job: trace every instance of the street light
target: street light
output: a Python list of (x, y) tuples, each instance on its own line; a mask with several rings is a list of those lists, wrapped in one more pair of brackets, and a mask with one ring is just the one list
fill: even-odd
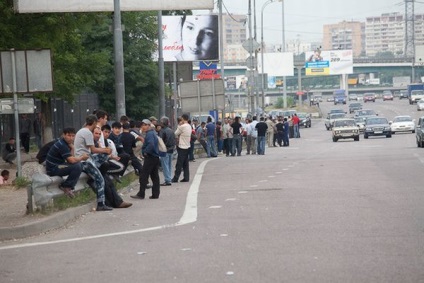
[(262, 86), (262, 106), (264, 109), (265, 105), (265, 92), (264, 83), (265, 85), (264, 78), (264, 47), (263, 28), (263, 16), (264, 8), (269, 4), (275, 2), (281, 2), (284, 0), (267, 0), (263, 5), (261, 11), (261, 54), (262, 74), (261, 78)]

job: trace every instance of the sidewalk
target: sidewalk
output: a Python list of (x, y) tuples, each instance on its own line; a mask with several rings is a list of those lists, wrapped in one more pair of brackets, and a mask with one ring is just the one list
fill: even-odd
[[(17, 189), (12, 186), (7, 185), (5, 186), (0, 186), (0, 241), (18, 239), (40, 234), (49, 230), (65, 226), (69, 222), (84, 214), (92, 211), (95, 206), (95, 202), (77, 207), (69, 208), (63, 211), (52, 213), (48, 215), (43, 215), (39, 213), (26, 215), (27, 195), (27, 189), (23, 188)], [(1, 170), (6, 169), (10, 171), (11, 179), (15, 179), (17, 165), (8, 165), (1, 160), (0, 165)], [(35, 153), (25, 154), (22, 155), (22, 163), (31, 161), (36, 162)], [(199, 159), (197, 162), (190, 162), (190, 171), (193, 177), (196, 171), (198, 166), (201, 163)], [(129, 186), (138, 187), (138, 179)], [(162, 181), (163, 174), (159, 173)], [(172, 164), (175, 166), (175, 159)], [(125, 189), (120, 192), (126, 192)]]

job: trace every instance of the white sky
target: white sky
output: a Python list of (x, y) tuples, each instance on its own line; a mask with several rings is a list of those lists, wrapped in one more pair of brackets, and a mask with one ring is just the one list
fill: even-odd
[[(301, 42), (321, 42), (323, 35), (323, 25), (338, 23), (344, 20), (349, 21), (353, 20), (364, 22), (366, 17), (373, 16), (379, 16), (383, 13), (396, 12), (404, 13), (405, 9), (404, 0), (320, 0), (284, 0), (285, 20), (285, 35), (286, 41), (293, 40), (299, 38)], [(264, 41), (268, 43), (281, 44), (282, 38), (282, 6), (281, 2), (275, 2), (267, 5), (264, 10)], [(225, 6), (231, 14), (242, 14), (247, 15), (249, 0), (223, 0), (224, 5), (223, 12), (226, 13)], [(261, 26), (261, 10), (266, 0), (256, 0), (256, 11), (257, 39), (260, 40)], [(419, 3), (415, 2), (415, 14), (424, 13), (424, 2)], [(205, 14), (209, 11), (194, 11), (195, 14)], [(253, 4), (255, 0), (252, 0), (252, 27), (253, 25)]]

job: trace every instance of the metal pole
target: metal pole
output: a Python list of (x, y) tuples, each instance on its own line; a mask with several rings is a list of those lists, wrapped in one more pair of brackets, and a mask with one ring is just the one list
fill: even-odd
[[(258, 65), (258, 61), (257, 60), (258, 56), (258, 52), (256, 48), (255, 50), (255, 56), (256, 60), (255, 69), (255, 89), (254, 87), (255, 93), (255, 111), (257, 111), (259, 107), (259, 92), (257, 84)], [(256, 14), (256, 0), (254, 0), (254, 38), (256, 42), (257, 37), (257, 33)], [(258, 115), (260, 114), (258, 113), (254, 112)]]
[(214, 76), (212, 76), (212, 81), (211, 79), (212, 85), (212, 91), (213, 105), (213, 109), (214, 111), (217, 110), (216, 102), (215, 89), (215, 85)]
[[(284, 52), (286, 51), (285, 36), (285, 25), (284, 6), (284, 0), (282, 0), (282, 52)], [(284, 108), (287, 108), (287, 91), (286, 80), (286, 76), (283, 76), (283, 97), (284, 103), (283, 101)]]
[(173, 87), (174, 105), (174, 123), (175, 127), (178, 125), (177, 120), (177, 105), (178, 88), (177, 79), (177, 63), (175, 62), (173, 62), (173, 82), (174, 80)]
[(262, 75), (261, 73), (262, 93), (262, 107), (264, 108), (265, 95), (264, 78), (264, 45), (263, 26), (263, 15), (264, 9), (266, 5), (269, 1), (268, 1), (262, 6), (261, 15), (261, 65), (262, 63), (261, 69)]
[[(253, 66), (253, 49), (252, 30), (252, 5), (251, 0), (249, 0), (248, 12), (249, 24), (249, 63), (250, 67)], [(252, 98), (251, 96), (252, 90), (251, 86), (255, 85), (254, 84), (254, 75), (253, 77), (251, 70), (249, 73), (249, 79), (248, 96), (248, 100), (250, 107), (250, 112), (254, 114), (254, 106), (252, 102)]]
[(200, 80), (197, 80), (197, 85), (198, 101), (198, 112), (199, 110), (198, 119), (200, 125), (201, 122), (201, 112), (202, 110), (201, 103), (200, 86)]
[(16, 57), (15, 50), (11, 48), (11, 54), (12, 74), (12, 78), (13, 96), (14, 114), (15, 124), (16, 128), (15, 133), (17, 160), (17, 169), (18, 177), (22, 177), (21, 151), (20, 153), (20, 137), (19, 132), (20, 134), (19, 118), (18, 99), (16, 94), (17, 88), (16, 66)]
[[(219, 16), (219, 35), (220, 39), (219, 43), (220, 53), (220, 63), (221, 75), (221, 79), (224, 80), (225, 79), (224, 70), (224, 52), (223, 43), (224, 45), (223, 36), (223, 20), (222, 5), (222, 1), (224, 0), (218, 0)], [(223, 117), (224, 118), (225, 116), (225, 104), (224, 102)], [(230, 98), (231, 103), (232, 105), (232, 98), (231, 100)], [(231, 98), (231, 94), (230, 97)]]
[(165, 115), (165, 99), (164, 78), (164, 68), (163, 47), (163, 40), (162, 19), (162, 11), (158, 11), (158, 53), (159, 57), (158, 59), (159, 81), (159, 116), (161, 117)]
[(122, 115), (126, 115), (125, 95), (124, 72), (123, 46), (120, 5), (120, 0), (114, 0), (114, 49), (115, 71), (115, 89), (116, 111), (117, 121)]

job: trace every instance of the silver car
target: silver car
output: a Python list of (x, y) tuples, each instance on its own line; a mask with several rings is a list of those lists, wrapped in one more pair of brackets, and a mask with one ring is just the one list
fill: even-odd
[(422, 99), (421, 99), (417, 101), (417, 111), (421, 111), (424, 110), (424, 100)]

